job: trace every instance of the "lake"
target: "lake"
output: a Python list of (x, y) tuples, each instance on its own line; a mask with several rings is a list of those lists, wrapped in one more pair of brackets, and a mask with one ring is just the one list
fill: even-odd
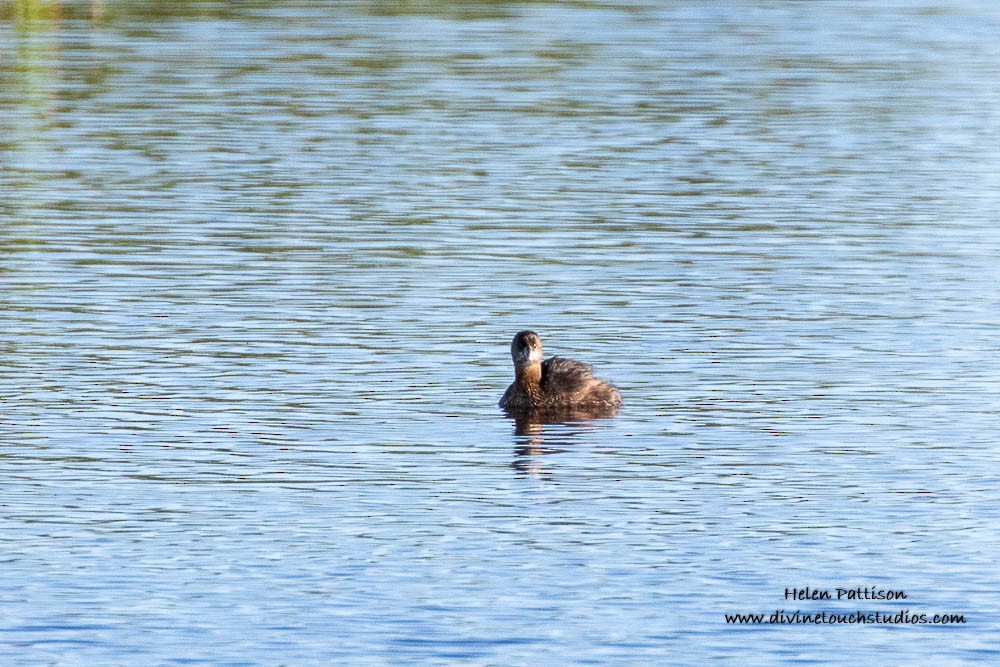
[[(1000, 39), (1000, 7), (985, 1), (768, 2), (624, 1), (269, 3), (0, 0), (0, 523), (3, 529), (0, 659), (10, 664), (110, 665), (445, 664), (983, 664), (1000, 661), (1000, 450)], [(620, 388), (626, 405), (618, 417), (517, 428), (495, 405), (511, 379), (510, 337), (524, 328), (539, 331), (547, 352), (586, 361)], [(803, 614), (844, 615), (803, 624)]]

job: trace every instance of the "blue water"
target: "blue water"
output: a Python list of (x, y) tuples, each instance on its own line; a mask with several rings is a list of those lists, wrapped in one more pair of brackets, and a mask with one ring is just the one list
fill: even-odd
[[(1000, 10), (990, 2), (848, 2), (210, 3), (0, 1), (0, 619), (0, 660), (10, 664), (104, 665), (169, 664), (984, 664), (1000, 661), (996, 560), (1000, 511), (1000, 326)], [(618, 418), (516, 428), (495, 406), (511, 377), (509, 339), (524, 327), (540, 332), (548, 352), (588, 362), (621, 389), (626, 407)], [(963, 614), (956, 624), (728, 625), (724, 614), (777, 612)], [(785, 588), (905, 590), (904, 601), (793, 601)]]

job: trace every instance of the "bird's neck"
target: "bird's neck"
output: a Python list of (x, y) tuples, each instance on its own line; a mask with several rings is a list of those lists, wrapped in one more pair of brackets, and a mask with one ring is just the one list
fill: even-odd
[(539, 398), (541, 395), (541, 379), (542, 375), (540, 362), (529, 365), (518, 367), (516, 373), (515, 383), (527, 394), (533, 398)]

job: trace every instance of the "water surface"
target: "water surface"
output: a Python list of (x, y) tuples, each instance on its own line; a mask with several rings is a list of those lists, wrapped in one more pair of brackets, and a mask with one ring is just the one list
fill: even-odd
[[(989, 2), (668, 2), (382, 3), (44, 2), (0, 2), (0, 521), (4, 537), (0, 656), (20, 664), (552, 664), (835, 663), (980, 664), (998, 660), (998, 426), (1000, 234), (1000, 11)], [(510, 380), (509, 337), (529, 326), (541, 333), (548, 352), (588, 361), (620, 387), (627, 406), (614, 420), (544, 425), (520, 436), (494, 405)], [(966, 624), (947, 626), (733, 626), (723, 614), (777, 611), (964, 613)], [(905, 602), (786, 601), (786, 587), (905, 589)]]

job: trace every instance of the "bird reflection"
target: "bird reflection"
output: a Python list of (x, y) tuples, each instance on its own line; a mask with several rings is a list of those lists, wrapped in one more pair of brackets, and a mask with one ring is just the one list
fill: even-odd
[[(535, 476), (541, 476), (550, 474), (544, 467), (541, 456), (563, 452), (565, 448), (574, 444), (579, 435), (594, 428), (593, 420), (602, 419), (613, 416), (618, 410), (569, 408), (563, 408), (558, 410), (520, 412), (516, 414), (506, 413), (508, 417), (513, 417), (515, 440), (514, 459), (511, 466), (520, 473)], [(550, 428), (548, 434), (544, 433), (546, 424), (557, 428)]]

